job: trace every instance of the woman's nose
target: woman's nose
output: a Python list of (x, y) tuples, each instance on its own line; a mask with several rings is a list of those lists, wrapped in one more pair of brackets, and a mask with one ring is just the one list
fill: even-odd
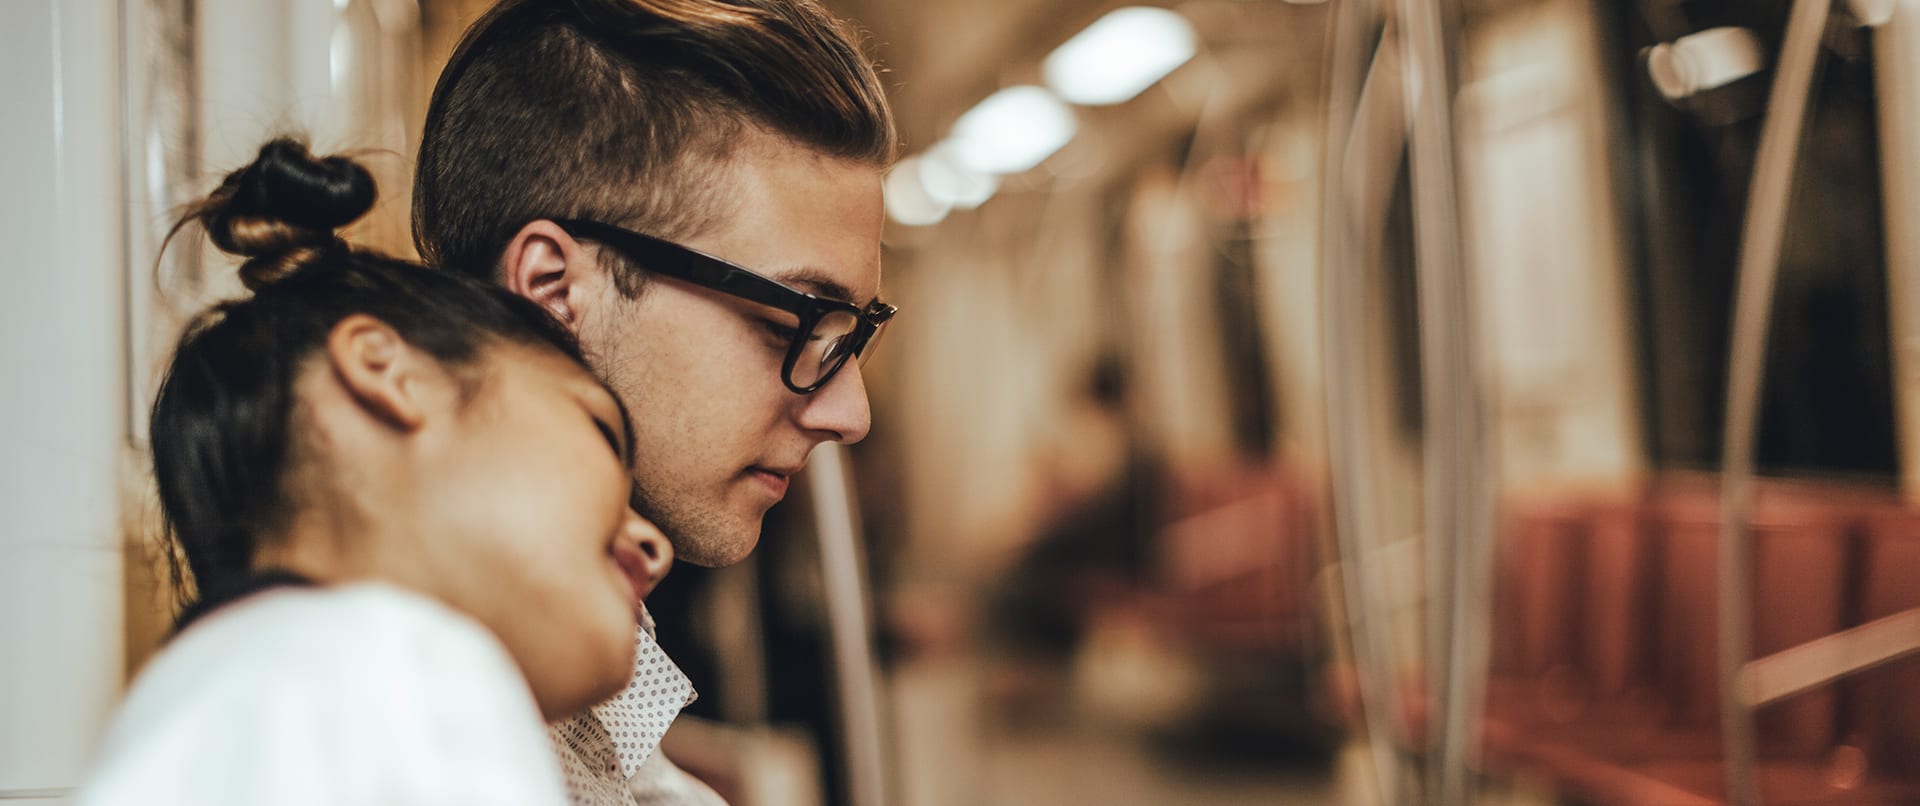
[(641, 567), (649, 584), (656, 585), (667, 575), (673, 563), (674, 556), (671, 544), (664, 534), (651, 522), (630, 511), (627, 529), (629, 536), (633, 538), (643, 560)]

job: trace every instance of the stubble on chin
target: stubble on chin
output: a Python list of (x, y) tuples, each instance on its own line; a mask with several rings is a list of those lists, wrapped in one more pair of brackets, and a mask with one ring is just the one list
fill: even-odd
[(744, 520), (724, 511), (705, 507), (683, 505), (648, 494), (637, 484), (632, 499), (636, 512), (660, 528), (673, 546), (676, 561), (709, 568), (725, 567), (744, 560), (757, 543), (765, 512)]

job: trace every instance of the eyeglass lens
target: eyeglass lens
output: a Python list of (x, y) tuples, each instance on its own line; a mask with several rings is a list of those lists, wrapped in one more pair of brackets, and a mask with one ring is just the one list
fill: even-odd
[(834, 373), (847, 360), (855, 346), (855, 333), (860, 323), (859, 317), (849, 312), (833, 311), (821, 316), (807, 335), (793, 364), (791, 382), (802, 388), (813, 386)]

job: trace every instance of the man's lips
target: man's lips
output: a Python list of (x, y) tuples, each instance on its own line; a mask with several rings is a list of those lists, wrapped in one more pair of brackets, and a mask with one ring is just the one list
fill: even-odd
[(761, 482), (774, 494), (776, 498), (784, 497), (789, 485), (791, 476), (798, 471), (799, 467), (785, 468), (770, 468), (762, 466), (748, 467), (747, 475)]

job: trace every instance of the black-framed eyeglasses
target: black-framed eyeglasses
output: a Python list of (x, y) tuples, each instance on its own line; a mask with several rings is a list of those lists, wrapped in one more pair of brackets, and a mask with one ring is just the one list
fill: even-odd
[(809, 394), (824, 385), (851, 359), (864, 363), (889, 320), (897, 313), (897, 307), (876, 301), (863, 308), (849, 302), (811, 295), (725, 260), (671, 242), (601, 222), (576, 219), (554, 219), (555, 223), (574, 237), (595, 241), (618, 251), (648, 271), (687, 282), (793, 314), (797, 318), (783, 364), (782, 381), (795, 394)]

